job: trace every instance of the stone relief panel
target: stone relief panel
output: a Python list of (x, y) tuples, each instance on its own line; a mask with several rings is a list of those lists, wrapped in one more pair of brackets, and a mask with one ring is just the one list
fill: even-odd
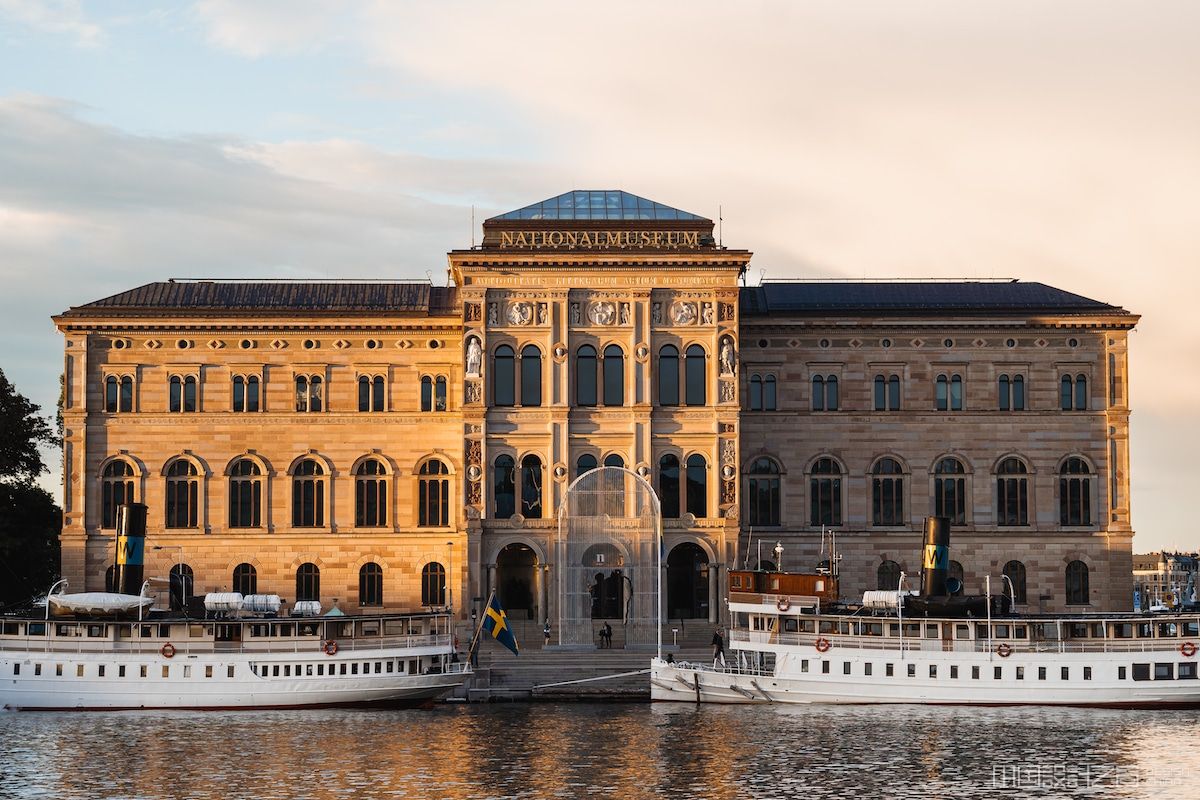
[(720, 320), (726, 322), (735, 320), (735, 309), (732, 303), (723, 302), (719, 304), (720, 312)]
[(695, 303), (687, 302), (675, 302), (671, 308), (671, 320), (676, 325), (692, 325), (696, 323), (697, 319), (697, 309)]
[(478, 405), (482, 399), (482, 386), (480, 382), (476, 380), (472, 380), (467, 382), (465, 390), (465, 401), (467, 405)]
[(532, 303), (526, 302), (517, 302), (510, 305), (508, 309), (507, 319), (509, 324), (517, 326), (524, 326), (528, 325), (533, 321), (534, 315), (534, 308)]
[(734, 382), (730, 380), (721, 380), (719, 387), (719, 394), (720, 402), (725, 403), (730, 403), (734, 401), (736, 397), (736, 387)]
[(471, 303), (469, 302), (464, 304), (464, 321), (469, 322), (479, 322), (481, 319), (481, 308), (479, 303)]
[(591, 303), (588, 309), (588, 318), (591, 323), (595, 325), (608, 326), (613, 324), (616, 320), (616, 311), (614, 303), (606, 301)]

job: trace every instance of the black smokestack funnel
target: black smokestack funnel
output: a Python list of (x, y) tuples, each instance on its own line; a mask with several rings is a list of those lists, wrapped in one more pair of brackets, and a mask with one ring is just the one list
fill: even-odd
[(116, 559), (113, 591), (125, 594), (140, 594), (144, 578), (144, 558), (147, 512), (147, 506), (139, 503), (118, 505), (116, 523), (117, 530), (116, 549)]
[(950, 519), (946, 517), (926, 517), (924, 525), (924, 543), (922, 561), (923, 570), (922, 595), (926, 597), (943, 597), (948, 595), (946, 584), (949, 568)]

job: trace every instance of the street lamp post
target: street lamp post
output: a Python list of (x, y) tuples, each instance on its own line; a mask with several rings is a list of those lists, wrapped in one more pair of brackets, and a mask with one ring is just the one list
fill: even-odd
[(782, 554), (784, 549), (781, 543), (778, 541), (773, 549), (776, 559), (776, 570), (779, 572), (783, 572)]

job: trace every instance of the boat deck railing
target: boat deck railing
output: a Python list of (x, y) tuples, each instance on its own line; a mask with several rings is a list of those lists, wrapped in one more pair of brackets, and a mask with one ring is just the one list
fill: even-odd
[(183, 637), (170, 639), (161, 637), (124, 639), (50, 636), (26, 636), (0, 637), (0, 651), (71, 653), (137, 654), (157, 654), (169, 643), (176, 653), (182, 655), (213, 654), (241, 654), (264, 655), (287, 653), (322, 653), (330, 641), (336, 645), (335, 653), (374, 653), (389, 649), (409, 649), (448, 648), (453, 645), (453, 636), (447, 633), (344, 638), (324, 640), (315, 636), (251, 639), (239, 641), (217, 641), (210, 637), (198, 638)]
[(746, 650), (773, 650), (777, 646), (802, 646), (812, 648), (818, 656), (827, 651), (818, 649), (818, 643), (829, 642), (828, 651), (837, 648), (883, 650), (901, 652), (970, 652), (986, 653), (1004, 644), (1014, 653), (1151, 653), (1179, 652), (1181, 645), (1190, 640), (1165, 638), (1085, 640), (1035, 640), (1011, 638), (977, 639), (941, 639), (889, 636), (862, 636), (828, 633), (795, 633), (733, 629), (729, 631), (729, 644), (753, 645)]

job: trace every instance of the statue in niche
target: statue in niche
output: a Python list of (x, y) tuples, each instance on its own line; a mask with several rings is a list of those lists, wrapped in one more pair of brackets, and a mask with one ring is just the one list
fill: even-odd
[(466, 374), (471, 377), (477, 377), (480, 375), (482, 360), (482, 350), (478, 337), (473, 336), (469, 338), (466, 357)]
[(713, 308), (711, 303), (704, 303), (702, 306), (702, 323), (706, 325), (711, 325), (714, 321), (714, 315)]
[(488, 304), (488, 325), (496, 325), (498, 322), (498, 304), (493, 302)]
[(572, 302), (570, 306), (570, 310), (571, 324), (576, 326), (582, 324), (581, 310), (581, 306), (579, 302)]
[(722, 341), (719, 356), (721, 375), (734, 375), (736, 367), (736, 356), (731, 338), (727, 337)]
[(652, 323), (656, 325), (661, 325), (663, 320), (662, 317), (662, 302), (654, 302), (652, 305)]
[(537, 325), (544, 325), (547, 323), (548, 315), (548, 307), (546, 303), (538, 303), (537, 308)]
[(630, 304), (626, 302), (622, 302), (620, 305), (619, 320), (621, 325), (629, 325), (631, 320), (631, 309)]

